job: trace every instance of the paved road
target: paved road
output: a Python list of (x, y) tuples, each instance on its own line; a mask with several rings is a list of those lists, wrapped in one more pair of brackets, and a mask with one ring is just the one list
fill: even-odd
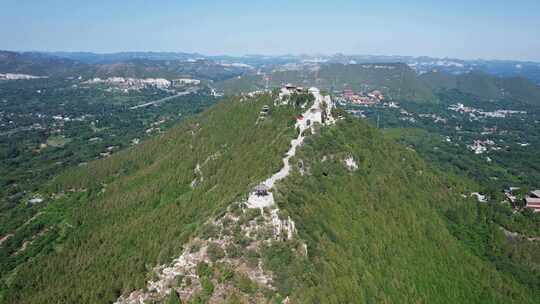
[(164, 102), (182, 96), (183, 96), (198, 92), (197, 91), (197, 89), (189, 89), (187, 90), (179, 93), (175, 95), (166, 97), (161, 99), (149, 102), (142, 104), (136, 106), (130, 107), (130, 110), (146, 107)]

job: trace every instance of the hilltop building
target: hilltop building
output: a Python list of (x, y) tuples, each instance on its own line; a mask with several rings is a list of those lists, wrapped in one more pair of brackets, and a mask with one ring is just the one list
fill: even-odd
[(515, 209), (516, 206), (517, 198), (515, 194), (514, 196), (513, 190), (509, 189), (505, 189), (504, 192), (504, 194), (506, 198), (511, 204)]
[(537, 198), (540, 198), (540, 190), (534, 190), (530, 192), (530, 196)]
[(525, 198), (525, 208), (533, 209), (531, 210), (534, 212), (540, 212), (540, 190), (535, 190), (530, 192), (529, 196)]
[(281, 87), (279, 94), (279, 99), (283, 101), (283, 100), (287, 98), (284, 97), (288, 97), (293, 94), (304, 93), (307, 91), (302, 87), (296, 86), (289, 83)]
[(350, 99), (355, 95), (353, 91), (350, 89), (347, 89), (343, 90), (343, 97), (346, 99)]
[(371, 92), (366, 95), (361, 93), (355, 93), (352, 89), (348, 88), (343, 90), (341, 98), (346, 101), (354, 104), (363, 105), (373, 105), (378, 103), (384, 100), (384, 96), (381, 92), (376, 90)]
[(266, 185), (262, 183), (262, 184), (257, 185), (254, 190), (255, 195), (260, 196), (266, 196), (270, 193), (268, 193), (269, 189)]
[(270, 110), (270, 109), (269, 105), (265, 105), (261, 108), (260, 115), (264, 115), (263, 116), (268, 114)]

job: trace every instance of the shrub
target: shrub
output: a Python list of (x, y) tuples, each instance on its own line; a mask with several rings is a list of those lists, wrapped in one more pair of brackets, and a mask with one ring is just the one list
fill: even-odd
[(202, 232), (201, 234), (201, 238), (204, 239), (214, 238), (218, 237), (219, 233), (219, 232), (216, 226), (212, 224), (209, 224), (204, 227)]
[(236, 273), (235, 278), (235, 282), (238, 289), (245, 293), (249, 294), (253, 294), (256, 290), (257, 288), (255, 283), (251, 281), (251, 280), (246, 274), (242, 273)]
[(229, 304), (241, 304), (242, 302), (238, 295), (235, 293), (233, 293), (227, 297), (226, 303)]
[(158, 273), (155, 271), (153, 270), (149, 272), (147, 276), (148, 278), (148, 280), (155, 281), (159, 279)]
[(217, 244), (216, 243), (211, 243), (208, 247), (207, 249), (207, 253), (209, 257), (212, 262), (216, 262), (216, 261), (225, 257), (225, 253), (223, 249)]
[(183, 275), (179, 275), (176, 280), (176, 285), (178, 286), (182, 286), (185, 276)]
[(241, 204), (235, 204), (231, 205), (230, 209), (234, 216), (238, 217), (238, 216), (242, 215), (242, 209), (240, 205)]
[(233, 229), (233, 232), (236, 234), (242, 233), (240, 232), (242, 231), (240, 223), (236, 223), (236, 224)]
[(251, 221), (252, 220), (261, 216), (261, 211), (258, 209), (247, 209), (240, 218), (238, 222), (241, 225), (243, 225)]
[(248, 250), (245, 255), (245, 259), (247, 264), (252, 267), (257, 267), (259, 262), (260, 255), (254, 250)]
[(204, 298), (200, 295), (197, 295), (192, 298), (191, 299), (189, 302), (191, 304), (205, 304), (206, 302)]
[(212, 277), (213, 273), (212, 269), (210, 267), (207, 263), (203, 262), (199, 262), (197, 265), (196, 270), (197, 275), (201, 278), (208, 277), (208, 278)]
[(237, 258), (241, 256), (242, 254), (240, 247), (234, 244), (229, 244), (226, 248), (227, 256), (230, 258)]
[(195, 253), (199, 251), (200, 249), (200, 243), (198, 242), (194, 242), (192, 246), (190, 248), (190, 253)]
[(273, 228), (271, 227), (263, 227), (257, 230), (257, 239), (260, 240), (264, 240), (269, 239), (273, 237)]
[(204, 277), (201, 279), (202, 291), (203, 289), (203, 294), (207, 296), (211, 296), (212, 295), (214, 290), (214, 286), (210, 279), (206, 277)]
[(253, 208), (255, 209), (249, 209), (245, 212), (244, 216), (246, 217), (247, 221), (250, 221), (260, 216), (261, 216), (261, 211), (257, 208)]
[(227, 217), (224, 217), (222, 221), (223, 227), (227, 227), (231, 225), (229, 224), (232, 224), (233, 220), (231, 218)]
[(249, 238), (240, 234), (236, 234), (234, 240), (236, 244), (244, 248), (248, 246), (251, 242), (252, 240)]
[(220, 283), (228, 282), (229, 281), (234, 278), (234, 270), (227, 266), (224, 266), (220, 271), (220, 275), (219, 279)]
[(178, 296), (177, 292), (173, 289), (171, 292), (171, 293), (168, 298), (166, 303), (169, 304), (180, 304), (181, 302), (179, 297)]
[(222, 234), (225, 236), (229, 236), (232, 235), (232, 230), (227, 228), (225, 228), (222, 230)]

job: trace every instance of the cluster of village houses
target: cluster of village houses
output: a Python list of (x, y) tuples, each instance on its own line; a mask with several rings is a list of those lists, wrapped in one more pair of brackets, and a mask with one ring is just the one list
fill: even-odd
[(485, 140), (474, 140), (472, 144), (467, 146), (470, 150), (474, 151), (475, 154), (481, 154), (488, 151), (488, 148), (492, 150), (493, 150), (497, 151), (503, 149), (500, 147), (496, 146), (496, 144), (493, 140), (487, 139)]
[(508, 116), (515, 114), (527, 114), (527, 111), (507, 110), (498, 110), (489, 112), (478, 109), (471, 107), (466, 106), (461, 103), (456, 103), (458, 104), (453, 104), (448, 107), (449, 110), (454, 111), (460, 113), (467, 113), (472, 120), (476, 120), (480, 118), (505, 118)]
[[(523, 199), (525, 209), (529, 209), (536, 213), (536, 212), (540, 212), (540, 190), (533, 190), (528, 193)], [(521, 208), (521, 205), (517, 203), (520, 201), (516, 192), (521, 188), (517, 187), (510, 187), (504, 190), (504, 194), (507, 201), (511, 204), (513, 208), (517, 210)], [(469, 195), (476, 198), (478, 202), (486, 203), (490, 200), (487, 195), (478, 192), (474, 192)]]
[(166, 79), (160, 78), (146, 78), (142, 79), (136, 78), (110, 77), (105, 79), (98, 78), (94, 78), (84, 82), (81, 84), (105, 84), (117, 87), (126, 90), (138, 90), (142, 89), (146, 87), (154, 87), (160, 89), (164, 89), (187, 86), (194, 86), (200, 84), (200, 80), (196, 79), (186, 78), (174, 79), (170, 81)]
[[(525, 204), (525, 208), (531, 209), (534, 212), (540, 212), (540, 190), (534, 190), (530, 192), (525, 196), (524, 200)], [(512, 206), (516, 207), (516, 203), (518, 202), (518, 198), (514, 192), (520, 189), (517, 187), (508, 187), (510, 188), (504, 190), (505, 197), (506, 197), (508, 201), (512, 204)]]
[(25, 74), (20, 74), (8, 73), (2, 74), (4, 73), (0, 73), (0, 80), (29, 80), (34, 79), (49, 78), (46, 76), (37, 76)]
[(373, 105), (378, 103), (384, 101), (385, 97), (379, 90), (373, 90), (372, 92), (365, 94), (360, 93), (356, 93), (351, 89), (344, 89), (341, 95), (340, 99), (350, 103), (362, 105)]

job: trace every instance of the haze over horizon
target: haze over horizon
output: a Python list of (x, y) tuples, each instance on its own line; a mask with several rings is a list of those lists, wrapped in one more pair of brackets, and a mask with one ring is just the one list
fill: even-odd
[(130, 51), (149, 51), (194, 52), (210, 55), (233, 55), (256, 54), (272, 55), (293, 54), (353, 54), (423, 56), (446, 58), (540, 61), (540, 2), (528, 0), (513, 3), (511, 7), (503, 0), (470, 2), (459, 0), (448, 4), (431, 1), (382, 1), (376, 4), (337, 0), (331, 3), (301, 0), (290, 3), (281, 0), (250, 2), (244, 0), (223, 2), (211, 1), (176, 1), (170, 0), (155, 2), (141, 1), (75, 1), (55, 0), (38, 2), (26, 0), (7, 0), (0, 4), (0, 18), (7, 26), (0, 27), (0, 48), (18, 51), (85, 51), (103, 53)]

